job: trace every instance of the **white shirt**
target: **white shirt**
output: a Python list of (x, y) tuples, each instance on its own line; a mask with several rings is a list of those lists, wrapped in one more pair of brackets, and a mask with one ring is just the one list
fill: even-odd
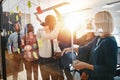
[(60, 52), (61, 51), (58, 45), (57, 39), (55, 39), (57, 36), (60, 28), (56, 27), (51, 33), (46, 33), (44, 29), (39, 29), (37, 32), (37, 39), (39, 47), (39, 54), (41, 57), (48, 58), (52, 56), (51, 44), (50, 40), (53, 39), (55, 40), (53, 40), (54, 46), (54, 52)]

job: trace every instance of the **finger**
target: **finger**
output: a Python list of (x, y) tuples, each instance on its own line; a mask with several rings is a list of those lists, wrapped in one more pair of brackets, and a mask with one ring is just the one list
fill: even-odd
[(62, 57), (65, 52), (65, 49), (61, 52), (61, 55)]
[(77, 64), (72, 66), (76, 69), (79, 69), (79, 65)]

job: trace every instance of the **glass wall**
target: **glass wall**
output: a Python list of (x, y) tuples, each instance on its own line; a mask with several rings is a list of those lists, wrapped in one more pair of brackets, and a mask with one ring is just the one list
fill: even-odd
[[(120, 4), (119, 6), (120, 1), (114, 0), (97, 0), (99, 1), (93, 0), (91, 3), (90, 0), (84, 0), (85, 2), (80, 1), (82, 0), (61, 0), (60, 2), (55, 0), (13, 0), (3, 0), (3, 4), (2, 5), (3, 9), (2, 20), (0, 20), (2, 23), (0, 27), (0, 34), (4, 36), (1, 38), (3, 42), (0, 42), (1, 46), (2, 43), (2, 47), (0, 46), (0, 79), (4, 76), (6, 76), (7, 80), (42, 80), (42, 76), (47, 79), (47, 75), (41, 75), (45, 72), (49, 73), (50, 72), (51, 72), (50, 79), (51, 80), (52, 80), (52, 75), (56, 76), (55, 77), (59, 75), (61, 79), (58, 80), (80, 80), (81, 78), (81, 72), (77, 70), (74, 70), (73, 64), (73, 60), (77, 59), (76, 58), (76, 53), (73, 52), (73, 47), (81, 47), (85, 45), (90, 41), (92, 41), (93, 35), (91, 39), (88, 39), (91, 37), (84, 34), (90, 31), (94, 31), (95, 26), (94, 21), (94, 16), (96, 12), (105, 10), (110, 12), (112, 15), (115, 28), (114, 32), (112, 33), (115, 37), (117, 42), (118, 47), (120, 47)], [(64, 56), (61, 60), (56, 60), (55, 65), (51, 64), (50, 65), (47, 63), (51, 63), (48, 61), (53, 61), (53, 59), (59, 58), (59, 54), (58, 56), (51, 59), (52, 54), (48, 54), (52, 52), (52, 43), (51, 38), (54, 36), (47, 36), (47, 41), (45, 43), (44, 39), (46, 39), (42, 35), (43, 39), (41, 37), (42, 32), (38, 33), (37, 32), (41, 31), (46, 27), (44, 21), (45, 23), (45, 17), (49, 14), (54, 15), (59, 22), (59, 18), (63, 17), (64, 25), (64, 27), (59, 31), (59, 34), (57, 38), (58, 42), (57, 47), (54, 48), (55, 52), (61, 52), (64, 48), (71, 47), (72, 47), (72, 55), (68, 53), (69, 55)], [(28, 57), (37, 57), (35, 56), (38, 51), (39, 55), (40, 59), (39, 61), (29, 61), (32, 59)], [(82, 56), (79, 56), (80, 61), (83, 57), (87, 61), (89, 57), (85, 58), (81, 55)], [(120, 78), (115, 76), (115, 80), (119, 80)], [(37, 49), (37, 51), (32, 52), (32, 49)], [(47, 54), (45, 54), (41, 55), (42, 51)], [(28, 29), (28, 25), (33, 28)], [(88, 27), (92, 24), (93, 28)], [(2, 59), (4, 60), (4, 64), (2, 64)], [(6, 66), (4, 70), (2, 67), (2, 66)], [(58, 32), (56, 31), (56, 33), (52, 35), (56, 35)], [(30, 37), (28, 36), (32, 34), (32, 38), (31, 40), (31, 35)], [(50, 57), (51, 58), (47, 60), (46, 58)], [(3, 75), (3, 72), (5, 72), (6, 75)], [(28, 34), (30, 30), (32, 33)], [(118, 57), (118, 61), (120, 59), (119, 55)], [(37, 36), (38, 37), (34, 37), (33, 35)], [(57, 11), (54, 10), (55, 7)], [(52, 29), (48, 31), (49, 33)], [(35, 41), (34, 45), (32, 43)], [(40, 52), (38, 50), (40, 47)], [(20, 37), (19, 39), (19, 35), (20, 33)], [(87, 36), (87, 40), (85, 40)], [(2, 53), (1, 49), (3, 49)], [(33, 55), (31, 56), (31, 52)], [(86, 75), (87, 79), (88, 75)], [(32, 42), (29, 44), (27, 43)], [(43, 49), (44, 47), (44, 51), (42, 49)], [(46, 62), (43, 61), (46, 60)], [(49, 65), (43, 65), (47, 64)], [(66, 1), (68, 2), (63, 2)], [(1, 11), (0, 14), (1, 16)], [(42, 24), (40, 23), (43, 22)], [(34, 32), (33, 30), (34, 27)], [(43, 56), (42, 58), (40, 57)]]
[[(1, 49), (2, 49), (1, 46), (1, 30), (0, 32), (0, 80), (2, 77), (2, 59), (1, 52), (2, 54)], [(2, 3), (1, 5), (2, 2), (0, 0), (0, 13), (3, 13), (2, 12), (2, 5), (1, 7)], [(2, 15), (0, 14), (0, 31), (1, 29), (1, 17)]]
[[(0, 47), (0, 80), (2, 77), (2, 61), (1, 50), (1, 45)], [(1, 39), (0, 41), (0, 46), (1, 44)]]

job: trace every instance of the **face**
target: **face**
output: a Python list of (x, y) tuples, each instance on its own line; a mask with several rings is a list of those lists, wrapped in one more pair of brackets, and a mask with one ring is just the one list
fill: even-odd
[(34, 32), (33, 26), (31, 25), (32, 24), (28, 25), (28, 34), (30, 32)]
[(103, 21), (105, 21), (104, 18), (105, 20), (103, 12), (100, 12), (96, 14), (95, 17), (95, 22), (94, 20), (95, 28), (95, 34), (96, 36), (100, 36), (104, 34), (103, 31), (103, 26), (105, 22)]
[(18, 23), (16, 23), (14, 27), (14, 28), (16, 32), (20, 32), (20, 24)]
[(97, 36), (101, 36), (103, 32), (102, 27), (101, 29), (101, 24), (99, 23), (95, 23), (95, 30), (94, 34)]

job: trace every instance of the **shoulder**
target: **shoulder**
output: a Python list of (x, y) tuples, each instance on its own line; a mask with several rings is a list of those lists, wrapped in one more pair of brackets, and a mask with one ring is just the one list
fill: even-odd
[(106, 43), (112, 42), (116, 42), (115, 37), (114, 36), (110, 36), (103, 39)]
[(117, 44), (116, 40), (114, 36), (111, 36), (107, 37), (103, 39), (104, 43), (105, 44), (109, 46), (117, 46)]
[(8, 37), (12, 37), (16, 36), (17, 33), (15, 32), (9, 35), (11, 36)]
[(20, 35), (23, 36), (24, 34), (24, 32), (22, 31), (20, 31)]

